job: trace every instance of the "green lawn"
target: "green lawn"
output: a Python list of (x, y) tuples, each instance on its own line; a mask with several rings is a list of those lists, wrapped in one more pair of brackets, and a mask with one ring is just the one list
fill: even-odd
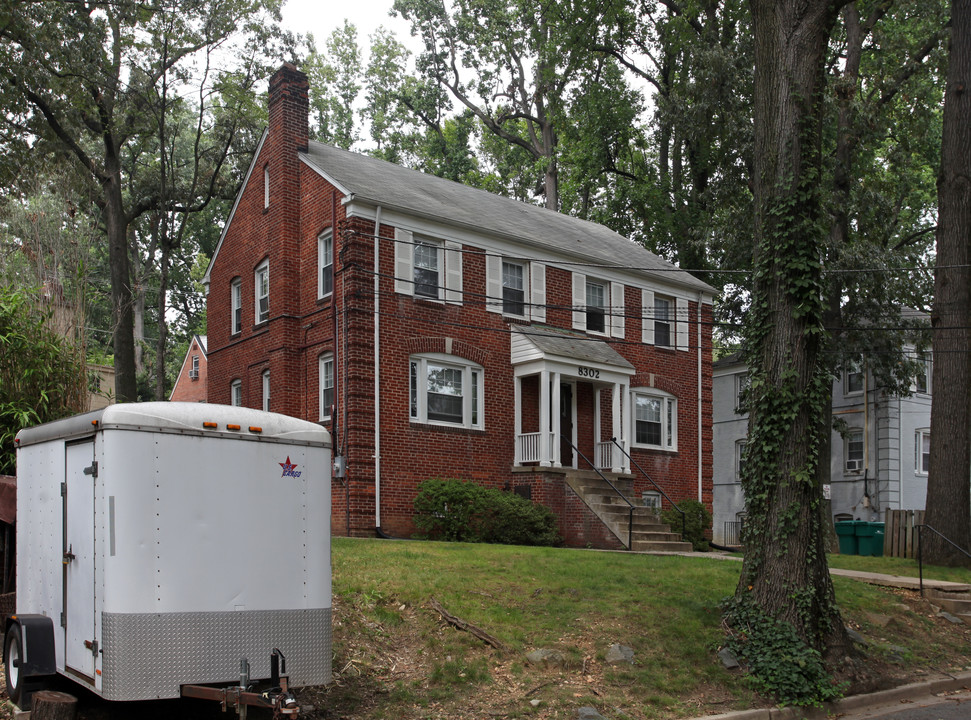
[[(469, 717), (565, 717), (583, 704), (610, 711), (606, 717), (657, 718), (691, 717), (770, 703), (750, 692), (741, 676), (726, 671), (715, 657), (724, 636), (718, 603), (734, 590), (741, 564), (705, 556), (677, 557), (562, 549), (334, 538), (334, 684), (313, 704), (344, 708), (336, 715), (318, 713), (318, 717), (370, 718)], [(837, 598), (847, 622), (870, 638), (869, 658), (884, 670), (903, 675), (914, 667), (940, 669), (971, 664), (968, 634), (924, 613), (916, 598), (837, 576)], [(434, 596), (448, 612), (500, 639), (507, 650), (493, 649), (471, 635), (444, 624), (428, 603)], [(834, 556), (833, 565), (904, 574), (890, 559)], [(560, 651), (564, 660), (559, 666), (537, 667), (526, 661), (526, 654), (541, 647)], [(634, 665), (606, 665), (603, 655), (614, 642), (633, 648)], [(903, 610), (902, 599), (917, 610)]]

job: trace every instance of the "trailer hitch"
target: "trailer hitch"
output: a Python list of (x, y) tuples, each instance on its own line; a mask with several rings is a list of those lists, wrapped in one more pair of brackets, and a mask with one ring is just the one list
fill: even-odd
[(241, 720), (245, 720), (248, 707), (272, 708), (274, 718), (296, 718), (299, 712), (299, 707), (296, 698), (289, 689), (284, 654), (275, 647), (271, 655), (271, 687), (263, 692), (254, 692), (249, 681), (249, 664), (246, 658), (240, 660), (240, 685), (222, 688), (200, 685), (182, 685), (182, 697), (188, 697), (220, 701), (224, 713), (229, 706), (235, 709)]

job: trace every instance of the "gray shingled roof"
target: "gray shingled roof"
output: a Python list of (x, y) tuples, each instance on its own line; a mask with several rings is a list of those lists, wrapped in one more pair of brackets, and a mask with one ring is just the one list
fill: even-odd
[(309, 165), (359, 200), (460, 226), (481, 230), (590, 260), (597, 264), (662, 273), (662, 279), (694, 290), (714, 294), (713, 288), (650, 252), (638, 244), (601, 225), (494, 194), (367, 156), (311, 141), (307, 151), (299, 156)]
[(604, 341), (592, 340), (586, 336), (568, 331), (536, 326), (527, 327), (515, 325), (510, 325), (512, 331), (521, 333), (538, 349), (545, 355), (568, 358), (574, 360), (605, 364), (635, 370), (634, 366)]

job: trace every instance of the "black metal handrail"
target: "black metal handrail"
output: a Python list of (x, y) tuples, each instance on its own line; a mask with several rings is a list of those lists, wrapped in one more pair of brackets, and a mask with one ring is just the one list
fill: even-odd
[(628, 536), (627, 549), (632, 551), (632, 536), (633, 514), (635, 507), (630, 501), (581, 451), (574, 445), (570, 439), (561, 435), (561, 437), (577, 454), (581, 458), (596, 472), (601, 479), (605, 481), (624, 502), (627, 503), (629, 509), (628, 526)]
[(682, 522), (682, 534), (681, 532), (682, 541), (685, 541), (686, 535), (686, 514), (644, 470), (620, 444), (614, 436), (610, 439), (630, 461), (659, 492), (669, 503), (675, 509), (680, 513)]
[(931, 531), (943, 540), (967, 557), (971, 560), (971, 555), (965, 550), (930, 525), (923, 524), (916, 525), (918, 537), (917, 555), (919, 571), (919, 577), (920, 593), (923, 598), (924, 591), (923, 584), (922, 561), (922, 530), (925, 528)]

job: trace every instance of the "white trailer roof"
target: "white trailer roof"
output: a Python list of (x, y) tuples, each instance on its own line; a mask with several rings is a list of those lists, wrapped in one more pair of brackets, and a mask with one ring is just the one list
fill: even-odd
[(291, 442), (330, 445), (330, 433), (318, 424), (287, 416), (248, 408), (205, 403), (159, 402), (112, 404), (103, 409), (21, 430), (16, 437), (17, 445), (21, 447), (54, 439), (67, 439), (89, 435), (100, 429), (108, 428), (195, 434), (224, 434), (255, 439), (267, 439), (279, 442)]

